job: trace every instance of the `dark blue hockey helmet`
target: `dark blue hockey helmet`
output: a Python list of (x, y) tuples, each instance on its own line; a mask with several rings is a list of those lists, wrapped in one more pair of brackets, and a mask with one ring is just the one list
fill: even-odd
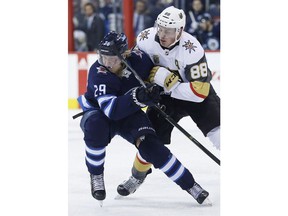
[(102, 55), (114, 56), (118, 54), (123, 54), (128, 48), (127, 38), (125, 34), (123, 33), (121, 33), (119, 34), (114, 31), (110, 31), (103, 39), (100, 43), (99, 46), (99, 50)]

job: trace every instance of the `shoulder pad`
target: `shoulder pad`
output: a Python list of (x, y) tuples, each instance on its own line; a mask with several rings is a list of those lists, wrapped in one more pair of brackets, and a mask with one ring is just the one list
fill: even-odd
[(156, 31), (154, 27), (153, 27), (146, 29), (139, 33), (139, 36), (138, 34), (136, 41), (137, 39), (137, 45), (139, 45), (140, 43), (140, 47), (141, 49), (141, 44), (146, 44), (150, 41), (153, 40), (154, 40), (155, 35)]
[(131, 53), (132, 55), (140, 57), (142, 59), (144, 54), (145, 54), (142, 50), (138, 49), (133, 49)]
[(205, 53), (203, 48), (197, 39), (191, 35), (185, 32), (183, 32), (183, 34), (180, 40), (180, 41), (179, 45), (182, 53), (182, 59), (185, 59), (186, 63), (186, 65), (195, 63), (199, 61), (203, 57)]

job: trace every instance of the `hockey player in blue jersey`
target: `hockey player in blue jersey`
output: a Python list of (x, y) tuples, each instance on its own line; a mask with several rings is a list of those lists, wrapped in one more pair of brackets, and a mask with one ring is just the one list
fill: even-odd
[[(104, 164), (106, 152), (106, 147), (115, 135), (119, 135), (137, 147), (139, 156), (148, 163), (152, 163), (154, 167), (161, 170), (173, 181), (186, 191), (201, 204), (208, 197), (209, 193), (196, 183), (192, 175), (170, 151), (157, 137), (153, 128), (146, 114), (141, 108), (147, 106), (154, 106), (159, 100), (159, 88), (156, 84), (148, 85), (146, 89), (140, 85), (138, 81), (125, 65), (121, 61), (117, 54), (121, 54), (129, 65), (136, 70), (140, 77), (144, 80), (148, 78), (150, 71), (153, 67), (153, 63), (145, 53), (140, 50), (136, 50), (129, 53), (127, 50), (127, 38), (123, 33), (109, 32), (101, 42), (99, 47), (100, 57), (90, 68), (88, 77), (87, 90), (84, 95), (79, 96), (78, 101), (84, 112), (83, 116), (80, 123), (81, 128), (84, 133), (84, 139), (86, 146), (86, 165), (90, 174), (91, 184), (91, 192), (93, 197), (101, 202), (105, 199), (106, 195), (104, 180)], [(130, 180), (135, 184), (140, 185), (143, 181), (138, 179), (144, 179), (143, 173), (136, 170), (132, 170), (136, 178), (132, 177)], [(149, 174), (150, 171), (144, 174)]]

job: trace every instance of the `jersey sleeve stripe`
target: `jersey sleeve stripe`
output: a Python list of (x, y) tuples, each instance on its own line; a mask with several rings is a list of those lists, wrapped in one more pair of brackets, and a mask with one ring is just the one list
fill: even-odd
[(201, 82), (190, 82), (190, 88), (195, 95), (199, 97), (204, 99), (208, 96), (210, 88), (210, 84), (209, 83), (205, 83), (199, 84)]
[(77, 98), (77, 99), (80, 106), (83, 110), (85, 110), (93, 108), (92, 104), (91, 106), (90, 104), (87, 100), (84, 95), (82, 95)]
[[(110, 114), (114, 104), (114, 102), (116, 98), (115, 96), (114, 98), (110, 99), (110, 101), (108, 103), (103, 109), (104, 112), (107, 117), (110, 117)], [(102, 110), (102, 107), (101, 108)]]
[(114, 98), (116, 98), (116, 96), (112, 95), (103, 95), (105, 96), (101, 96), (97, 98), (98, 103), (100, 107), (105, 103), (110, 100)]

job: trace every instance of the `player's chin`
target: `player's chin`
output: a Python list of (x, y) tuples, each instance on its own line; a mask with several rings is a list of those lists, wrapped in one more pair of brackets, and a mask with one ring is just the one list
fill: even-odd
[(169, 43), (167, 41), (161, 40), (160, 41), (161, 46), (166, 47), (168, 47)]

